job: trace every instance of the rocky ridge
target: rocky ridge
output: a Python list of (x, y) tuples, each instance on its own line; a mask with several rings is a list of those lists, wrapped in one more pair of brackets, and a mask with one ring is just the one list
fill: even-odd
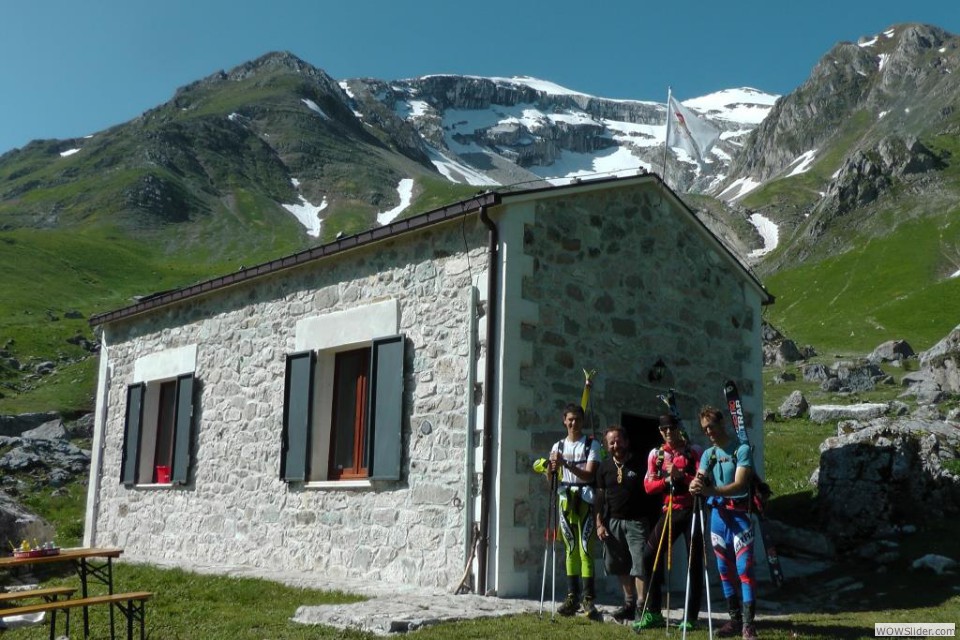
[[(407, 137), (411, 128), (419, 135), (429, 156), (470, 168), (446, 174), (449, 179), (477, 184), (506, 184), (570, 179), (574, 175), (604, 172), (606, 156), (617, 156), (616, 167), (623, 172), (639, 169), (661, 171), (666, 108), (664, 103), (595, 97), (530, 77), (494, 78), (448, 75), (435, 75), (403, 80), (352, 79), (344, 82), (361, 118), (388, 129), (394, 137)], [(703, 190), (721, 182), (745, 135), (764, 117), (775, 97), (753, 89), (743, 89), (687, 101), (723, 133), (714, 152), (703, 167), (691, 161), (676, 161), (670, 180), (680, 190)]]

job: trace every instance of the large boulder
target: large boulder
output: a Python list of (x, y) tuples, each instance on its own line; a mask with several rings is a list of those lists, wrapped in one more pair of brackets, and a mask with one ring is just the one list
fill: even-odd
[(67, 432), (61, 419), (58, 418), (32, 429), (23, 432), (21, 436), (23, 439), (34, 440), (67, 440)]
[(848, 405), (813, 405), (809, 407), (809, 416), (812, 421), (822, 423), (844, 420), (867, 420), (883, 416), (891, 407), (885, 403), (860, 403)]
[(761, 328), (763, 362), (764, 366), (774, 365), (781, 367), (793, 362), (803, 360), (815, 354), (811, 348), (799, 349), (793, 340), (785, 338), (781, 332), (771, 325), (764, 322)]
[(822, 382), (830, 378), (831, 374), (827, 366), (819, 363), (814, 363), (802, 367), (802, 373), (804, 381), (811, 382)]
[(55, 536), (55, 530), (53, 526), (38, 516), (30, 512), (10, 498), (5, 492), (0, 491), (0, 540), (9, 541), (14, 545), (25, 539), (31, 542), (35, 540), (42, 542), (53, 541)]
[(933, 381), (938, 384), (941, 390), (948, 393), (960, 393), (960, 325), (942, 340), (920, 356), (921, 369), (928, 374)]
[(782, 367), (790, 363), (803, 360), (804, 356), (792, 340), (786, 339), (777, 343), (764, 345), (763, 350), (764, 366), (774, 365)]
[(841, 363), (833, 368), (833, 372), (840, 382), (841, 388), (851, 391), (868, 391), (874, 389), (877, 381), (885, 377), (886, 374), (875, 364), (853, 364)]
[(912, 357), (916, 355), (911, 346), (904, 340), (891, 340), (881, 344), (875, 348), (868, 358), (869, 361), (874, 363), (887, 362), (897, 362)]
[[(822, 527), (841, 546), (848, 546), (879, 537), (904, 525), (922, 525), (927, 519), (950, 518), (960, 513), (960, 478), (946, 469), (942, 462), (960, 457), (960, 428), (947, 422), (909, 418), (874, 418), (866, 427), (826, 440), (821, 446), (820, 465), (816, 474), (818, 486), (818, 509)], [(919, 508), (918, 505), (936, 505), (936, 508)]]
[(5, 451), (0, 457), (0, 475), (4, 474), (24, 472), (42, 478), (58, 468), (72, 477), (86, 475), (89, 470), (91, 455), (89, 451), (82, 450), (63, 438), (35, 438), (13, 438), (0, 436), (0, 445)]
[(19, 436), (25, 431), (35, 428), (43, 424), (60, 418), (59, 414), (52, 412), (47, 412), (43, 413), (29, 413), (17, 415), (0, 415), (0, 436)]
[(919, 404), (935, 404), (943, 401), (948, 396), (941, 387), (940, 383), (936, 381), (930, 371), (919, 371), (908, 373), (901, 378), (901, 385), (907, 388), (901, 395), (901, 397), (907, 397), (914, 396)]
[(795, 390), (789, 395), (779, 408), (779, 414), (785, 418), (796, 418), (801, 416), (808, 410), (809, 406), (801, 391)]

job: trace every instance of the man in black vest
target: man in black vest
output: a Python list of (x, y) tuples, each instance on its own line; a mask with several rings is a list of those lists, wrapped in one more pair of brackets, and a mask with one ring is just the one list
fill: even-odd
[(598, 538), (602, 541), (605, 565), (608, 573), (617, 576), (624, 594), (624, 604), (613, 613), (614, 620), (621, 623), (632, 621), (637, 613), (637, 603), (645, 597), (645, 578), (643, 557), (649, 526), (650, 500), (644, 489), (645, 460), (631, 455), (627, 434), (621, 426), (613, 425), (604, 433), (604, 443), (610, 456), (601, 461), (597, 474), (597, 493), (596, 528)]

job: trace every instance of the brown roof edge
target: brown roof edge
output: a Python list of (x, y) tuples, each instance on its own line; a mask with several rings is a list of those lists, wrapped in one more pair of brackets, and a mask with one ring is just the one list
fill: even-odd
[(90, 316), (89, 325), (96, 326), (131, 317), (172, 303), (305, 264), (318, 259), (444, 222), (465, 214), (479, 210), (483, 206), (495, 206), (501, 203), (501, 194), (497, 192), (485, 192), (472, 198), (356, 234), (339, 239), (333, 242), (308, 249), (267, 262), (181, 288), (153, 294), (142, 299), (135, 304), (112, 311)]

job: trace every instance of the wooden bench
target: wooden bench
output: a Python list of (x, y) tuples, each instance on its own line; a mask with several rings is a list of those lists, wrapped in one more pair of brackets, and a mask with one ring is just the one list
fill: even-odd
[(38, 589), (6, 592), (0, 593), (0, 603), (31, 598), (40, 598), (48, 602), (57, 600), (60, 596), (71, 597), (76, 590), (74, 587), (49, 587)]
[[(134, 622), (139, 622), (140, 634), (140, 640), (145, 640), (145, 631), (144, 618), (145, 602), (154, 595), (150, 592), (129, 592), (107, 595), (93, 596), (85, 598), (67, 599), (28, 605), (19, 606), (6, 609), (0, 609), (0, 616), (20, 615), (43, 612), (50, 612), (50, 640), (55, 640), (56, 611), (64, 611), (68, 617), (70, 609), (106, 604), (112, 607), (116, 606), (124, 615), (127, 621), (127, 640), (133, 640)], [(111, 625), (110, 634), (111, 640), (115, 640), (114, 630)], [(69, 624), (69, 616), (66, 623)]]

